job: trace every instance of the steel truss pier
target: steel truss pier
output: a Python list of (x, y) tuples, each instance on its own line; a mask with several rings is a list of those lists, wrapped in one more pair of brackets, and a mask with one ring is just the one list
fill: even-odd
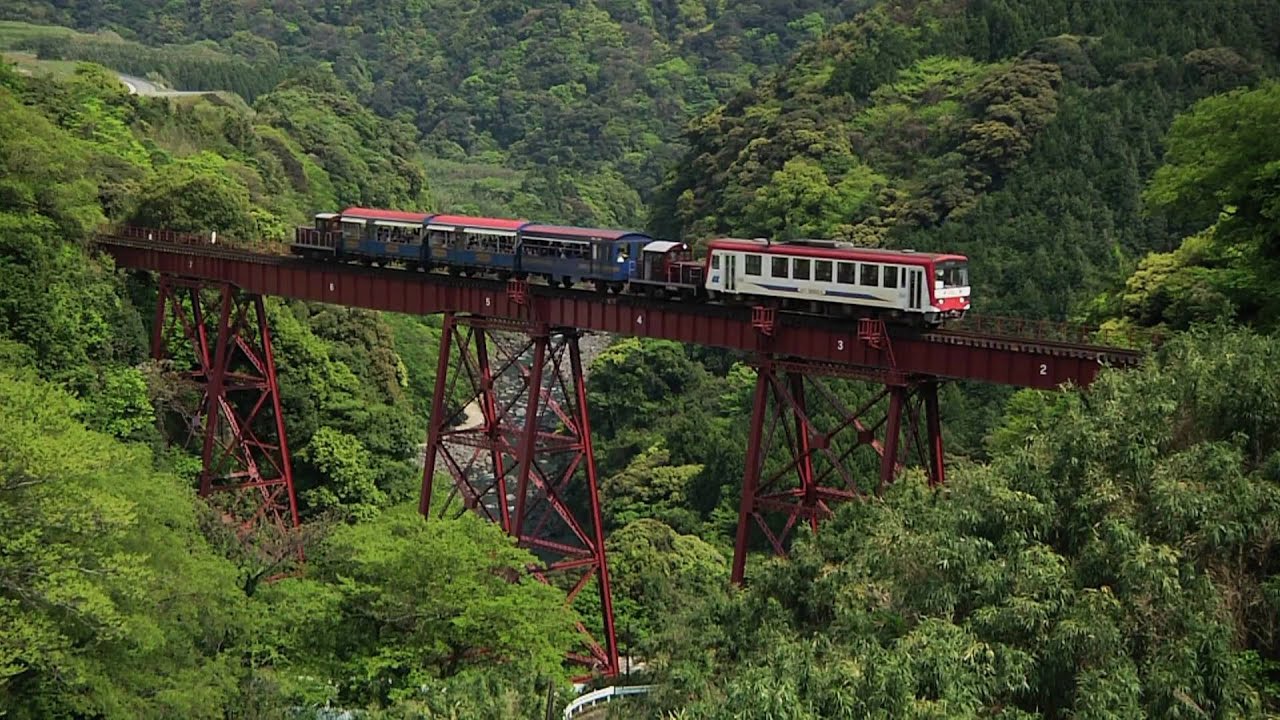
[[(569, 604), (593, 582), (599, 595), (599, 639), (580, 622), (583, 650), (569, 657), (593, 673), (616, 676), (619, 666), (613, 610), (600, 509), (599, 486), (591, 440), (578, 330), (537, 323), (445, 314), (431, 410), (420, 504), (422, 515), (430, 517), (436, 472), (444, 471), (452, 482), (440, 513), (447, 512), (453, 498), (461, 498), (461, 512), (471, 510), (498, 524), (541, 560), (527, 569), (537, 579), (566, 589)], [(465, 397), (470, 414), (446, 407), (450, 398)], [(567, 499), (572, 496), (588, 510), (576, 514)]]
[(299, 522), (292, 469), (268, 322), (262, 296), (242, 293), (229, 283), (183, 279), (161, 274), (152, 334), (152, 358), (171, 361), (184, 379), (193, 384), (201, 396), (187, 425), (189, 447), (199, 438), (202, 462), (197, 492), (215, 506), (245, 544), (256, 546), (271, 567), (302, 559), (300, 547), (289, 538)]

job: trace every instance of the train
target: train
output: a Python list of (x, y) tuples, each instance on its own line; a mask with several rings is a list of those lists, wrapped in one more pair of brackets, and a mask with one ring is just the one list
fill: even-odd
[(297, 228), (290, 253), (314, 260), (351, 262), (498, 279), (540, 278), (550, 285), (608, 294), (636, 294), (688, 302), (761, 305), (839, 318), (876, 317), (901, 324), (935, 327), (950, 319), (961, 319), (972, 306), (966, 255), (866, 248), (827, 239), (772, 240), (759, 238), (715, 238), (706, 242), (704, 255), (697, 259), (687, 243), (656, 238), (640, 231), (547, 224), (526, 220), (352, 207), (339, 212), (316, 213), (313, 226)]

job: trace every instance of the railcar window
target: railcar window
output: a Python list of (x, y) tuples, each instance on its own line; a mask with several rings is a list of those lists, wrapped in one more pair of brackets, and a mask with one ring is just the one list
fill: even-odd
[(774, 257), (771, 263), (771, 275), (775, 278), (788, 278), (788, 270), (789, 262), (788, 258), (782, 257)]
[(711, 261), (711, 268), (714, 270), (720, 270), (720, 256), (713, 253)]
[(837, 281), (842, 284), (846, 284), (851, 285), (856, 284), (855, 265), (854, 263), (839, 262), (837, 266)]
[(801, 259), (797, 258), (793, 260), (793, 276), (795, 279), (808, 280), (810, 276), (810, 261), (807, 259)]
[(832, 278), (832, 261), (819, 260), (815, 261), (814, 276), (814, 280), (821, 282), (830, 282)]
[(760, 255), (745, 255), (745, 263), (744, 270), (746, 275), (760, 276), (762, 272), (762, 259)]
[(935, 269), (935, 279), (942, 281), (944, 287), (963, 287), (968, 285), (968, 278), (967, 265), (964, 263), (951, 261), (947, 262), (938, 263)]
[(862, 263), (860, 273), (860, 284), (869, 287), (879, 287), (880, 266), (868, 263)]
[(884, 270), (884, 282), (883, 284), (885, 288), (898, 288), (898, 278), (899, 268), (895, 266), (886, 266)]

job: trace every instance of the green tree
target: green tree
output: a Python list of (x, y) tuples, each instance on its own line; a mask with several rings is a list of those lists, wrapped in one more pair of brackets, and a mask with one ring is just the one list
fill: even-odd
[(106, 435), (87, 430), (74, 419), (81, 405), (64, 392), (24, 374), (0, 369), (0, 423), (7, 429), (0, 438), (0, 525), (8, 529), (0, 540), (0, 705), (13, 717), (101, 716), (218, 718), (234, 705), (243, 672), (241, 660), (254, 622), (250, 604), (238, 589), (235, 567), (212, 551), (198, 527), (203, 511), (185, 481), (151, 470), (152, 458), (142, 447), (122, 445)]
[(147, 227), (179, 231), (205, 233), (218, 232), (230, 238), (245, 240), (255, 240), (249, 193), (244, 185), (226, 173), (226, 162), (217, 155), (205, 154), (161, 168), (154, 178), (141, 189), (137, 205), (129, 220), (133, 223)]
[(880, 502), (844, 504), (815, 537), (802, 530), (787, 559), (753, 563), (747, 590), (709, 598), (660, 634), (653, 659), (663, 689), (652, 698), (650, 717), (679, 709), (686, 717), (1039, 717), (1045, 709), (1101, 717), (1197, 715), (1258, 716), (1277, 700), (1261, 672), (1276, 652), (1269, 621), (1276, 564), (1271, 529), (1280, 506), (1280, 435), (1265, 417), (1280, 411), (1280, 387), (1271, 371), (1280, 348), (1275, 338), (1214, 327), (1171, 340), (1143, 369), (1103, 374), (1083, 395), (1019, 395), (993, 445), (991, 465), (954, 467), (944, 499), (916, 478), (899, 481)]
[(324, 479), (323, 484), (305, 491), (303, 499), (316, 511), (338, 511), (355, 520), (368, 519), (376, 515), (385, 496), (376, 484), (370, 455), (359, 439), (327, 426), (317, 431), (297, 457), (313, 466)]
[[(495, 526), (468, 514), (456, 520), (423, 520), (414, 504), (403, 504), (357, 525), (339, 527), (310, 554), (308, 578), (286, 580), (264, 590), (267, 600), (283, 610), (273, 625), (282, 662), (295, 685), (315, 671), (335, 683), (338, 702), (364, 706), (438, 708), (441, 685), (486, 677), (525, 692), (537, 692), (537, 678), (564, 680), (563, 657), (576, 639), (573, 615), (565, 608), (563, 593), (525, 576), (525, 567), (534, 561)], [(326, 694), (315, 687), (313, 700)]]
[(690, 506), (691, 480), (704, 469), (699, 465), (670, 466), (670, 451), (660, 443), (640, 453), (620, 472), (607, 478), (600, 489), (606, 525), (616, 529), (642, 518), (655, 518), (683, 532), (693, 531), (697, 525), (697, 515)]
[[(728, 561), (717, 549), (695, 536), (680, 533), (656, 519), (639, 519), (609, 533), (607, 544), (610, 572), (619, 632), (624, 634), (626, 642), (643, 644), (651, 635), (669, 625), (671, 620), (687, 610), (691, 598), (704, 599), (725, 592), (728, 578)], [(654, 649), (642, 649), (641, 655)]]
[[(1238, 90), (1202, 100), (1175, 120), (1168, 134), (1165, 162), (1156, 172), (1144, 197), (1153, 207), (1180, 221), (1199, 224), (1213, 223), (1212, 231), (1205, 237), (1191, 237), (1184, 243), (1195, 247), (1182, 254), (1180, 264), (1194, 266), (1174, 273), (1183, 281), (1165, 291), (1174, 299), (1196, 292), (1189, 286), (1199, 274), (1200, 285), (1209, 285), (1206, 291), (1227, 297), (1236, 305), (1238, 317), (1270, 326), (1280, 317), (1280, 293), (1269, 280), (1280, 266), (1280, 189), (1280, 142), (1268, 128), (1280, 119), (1280, 83), (1269, 82), (1254, 90)], [(1182, 326), (1188, 319), (1186, 313), (1175, 314), (1169, 319)]]

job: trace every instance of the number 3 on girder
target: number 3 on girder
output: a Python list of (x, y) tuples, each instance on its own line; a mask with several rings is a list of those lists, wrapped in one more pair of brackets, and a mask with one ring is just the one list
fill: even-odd
[(1047, 376), (1047, 364), (1041, 363), (1039, 366), (1039, 376)]
[(837, 343), (837, 351), (843, 351), (845, 347), (845, 343), (843, 339), (838, 339), (836, 345)]

